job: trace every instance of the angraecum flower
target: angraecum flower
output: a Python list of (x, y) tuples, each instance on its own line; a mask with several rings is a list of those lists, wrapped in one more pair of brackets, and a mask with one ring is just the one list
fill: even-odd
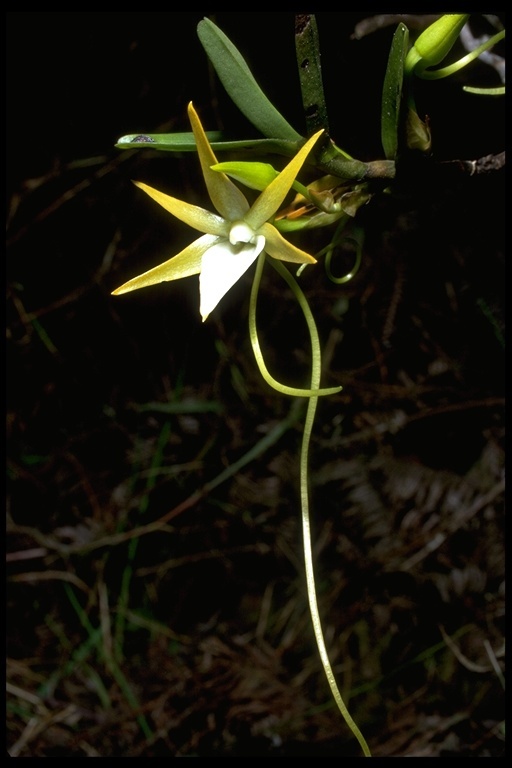
[(236, 283), (263, 251), (275, 259), (301, 264), (316, 263), (314, 258), (285, 239), (271, 222), (283, 202), (304, 162), (322, 132), (318, 132), (309, 139), (286, 166), (262, 192), (251, 206), (242, 192), (224, 173), (212, 169), (217, 161), (194, 107), (190, 102), (188, 112), (207, 189), (216, 213), (165, 194), (141, 182), (134, 183), (178, 219), (202, 233), (197, 239), (175, 256), (127, 282), (112, 292), (117, 295), (154, 284), (199, 274), (200, 294), (200, 313), (204, 321), (231, 287)]

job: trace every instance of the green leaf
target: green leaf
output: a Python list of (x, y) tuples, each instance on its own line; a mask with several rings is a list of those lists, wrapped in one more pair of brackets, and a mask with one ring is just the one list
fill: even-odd
[[(138, 149), (150, 149), (174, 152), (183, 152), (198, 151), (192, 131), (188, 133), (158, 134), (132, 134), (121, 137), (115, 145), (116, 148), (125, 150)], [(294, 141), (279, 139), (259, 139), (228, 141), (221, 141), (222, 132), (205, 132), (214, 151), (241, 151), (254, 150), (260, 153), (272, 153), (287, 156), (293, 156), (298, 150), (303, 142), (302, 137), (299, 137), (300, 141)]]
[[(193, 132), (185, 132), (183, 133), (161, 134), (132, 134), (121, 137), (116, 144), (116, 148), (123, 149), (135, 149), (140, 148), (165, 150), (170, 151), (183, 152), (196, 151), (197, 148)], [(222, 138), (221, 132), (207, 132), (207, 136), (210, 143), (218, 141)]]
[(400, 120), (400, 111), (405, 60), (406, 56), (409, 37), (408, 28), (401, 22), (395, 31), (392, 42), (383, 87), (381, 118), (381, 140), (386, 159), (395, 159), (398, 148), (398, 132)]
[(290, 141), (297, 141), (302, 138), (273, 105), (260, 88), (241, 54), (225, 34), (206, 17), (198, 24), (197, 33), (204, 48), (229, 96), (251, 123), (264, 135), (270, 138), (284, 139)]

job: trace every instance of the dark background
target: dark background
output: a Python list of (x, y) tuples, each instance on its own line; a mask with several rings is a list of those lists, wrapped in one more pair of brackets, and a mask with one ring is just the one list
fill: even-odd
[[(12, 12), (7, 13), (7, 350), (8, 748), (12, 756), (118, 756), (353, 755), (358, 749), (331, 702), (312, 638), (303, 577), (298, 489), (299, 420), (224, 483), (205, 488), (286, 420), (292, 402), (267, 388), (256, 370), (246, 328), (251, 274), (240, 280), (204, 325), (199, 321), (197, 278), (116, 297), (109, 295), (120, 283), (180, 251), (194, 234), (142, 196), (129, 180), (145, 181), (191, 202), (209, 206), (195, 156), (117, 151), (114, 142), (125, 133), (188, 130), (185, 107), (192, 99), (206, 128), (240, 138), (256, 135), (218, 84), (196, 35), (197, 22), (208, 14), (242, 51), (264, 91), (299, 132), (304, 128), (294, 48), (293, 13), (204, 13)], [(322, 268), (306, 270), (301, 281), (317, 320), (324, 350), (324, 384), (344, 386), (343, 392), (320, 403), (311, 452), (313, 530), (320, 605), (335, 673), (350, 709), (377, 756), (503, 756), (503, 722), (504, 200), (504, 171), (472, 176), (429, 172), (411, 160), (393, 194), (378, 195), (357, 216), (366, 233), (362, 266), (355, 280), (342, 287), (329, 282)], [(356, 41), (350, 35), (365, 13), (317, 13), (330, 132), (340, 146), (363, 161), (381, 158), (379, 118), (382, 81), (394, 24)], [(431, 117), (434, 160), (475, 159), (504, 149), (504, 101), (463, 94), (462, 83), (497, 85), (495, 71), (477, 63), (453, 79), (418, 84), (417, 108)], [(265, 272), (258, 312), (268, 363), (275, 375), (301, 387), (307, 380), (309, 353), (301, 316), (272, 271)], [(322, 231), (305, 236), (300, 245), (313, 253), (327, 243)]]

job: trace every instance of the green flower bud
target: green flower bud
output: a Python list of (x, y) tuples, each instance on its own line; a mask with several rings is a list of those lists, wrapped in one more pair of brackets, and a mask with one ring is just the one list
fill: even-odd
[(428, 27), (418, 38), (406, 57), (405, 70), (407, 74), (411, 74), (413, 70), (417, 72), (440, 63), (450, 51), (467, 21), (469, 14), (445, 14)]
[(272, 167), (269, 163), (241, 161), (228, 161), (215, 164), (211, 166), (212, 170), (226, 174), (248, 187), (256, 190), (263, 191), (280, 173)]

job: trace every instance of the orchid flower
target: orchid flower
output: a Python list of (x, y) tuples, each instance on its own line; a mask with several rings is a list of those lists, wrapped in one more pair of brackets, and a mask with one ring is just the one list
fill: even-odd
[(315, 263), (314, 258), (286, 240), (270, 221), (282, 204), (306, 158), (322, 132), (318, 132), (307, 141), (289, 163), (263, 191), (251, 206), (242, 192), (224, 173), (212, 170), (217, 161), (194, 107), (190, 102), (188, 112), (206, 185), (217, 214), (175, 198), (138, 181), (134, 183), (173, 215), (203, 234), (174, 257), (123, 284), (112, 293), (119, 294), (165, 281), (183, 278), (195, 274), (200, 274), (200, 313), (204, 321), (231, 287), (238, 281), (263, 250), (274, 259), (302, 264)]

